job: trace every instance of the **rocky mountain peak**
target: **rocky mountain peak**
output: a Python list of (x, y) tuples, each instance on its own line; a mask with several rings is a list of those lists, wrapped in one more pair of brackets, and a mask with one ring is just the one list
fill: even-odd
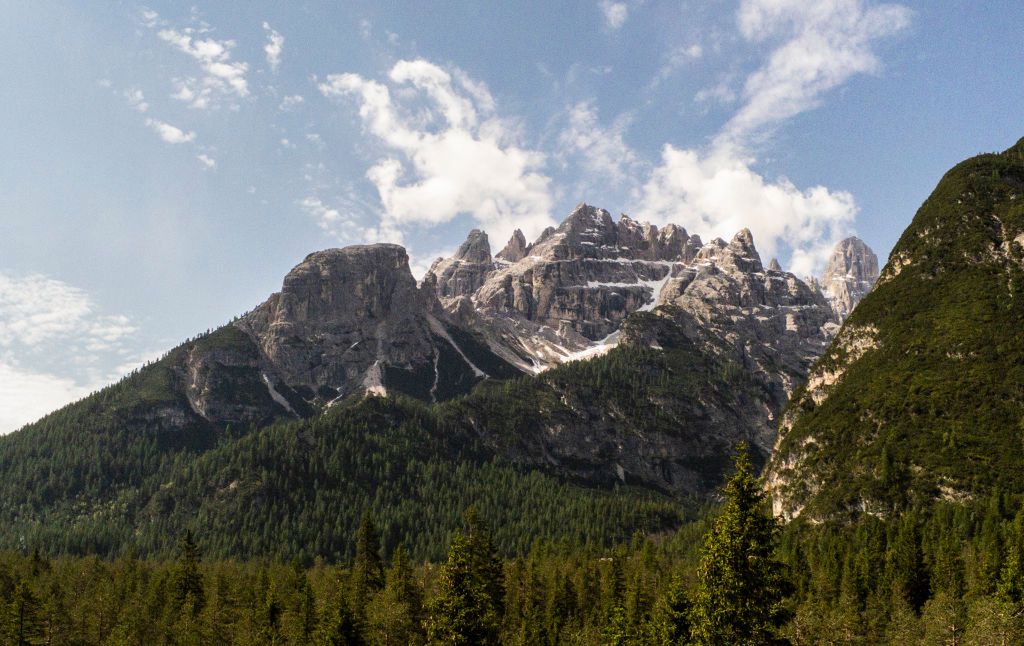
[(433, 285), (438, 298), (456, 298), (470, 295), (481, 286), (495, 266), (492, 258), (487, 234), (481, 230), (473, 229), (451, 258), (438, 258), (433, 264), (424, 278), (424, 286)]
[(782, 271), (782, 267), (777, 259), (773, 257), (769, 262), (768, 271)]
[(488, 237), (486, 233), (477, 229), (473, 229), (468, 235), (466, 240), (462, 243), (456, 252), (453, 258), (471, 263), (484, 264), (488, 264), (492, 262), (490, 247)]
[(520, 229), (516, 229), (505, 247), (495, 256), (500, 260), (512, 263), (517, 262), (526, 256), (528, 252), (527, 242), (523, 233)]
[(832, 304), (834, 310), (840, 319), (844, 319), (871, 289), (879, 277), (878, 259), (874, 252), (859, 238), (852, 236), (839, 242), (834, 248), (820, 282), (822, 290)]
[(723, 258), (732, 263), (739, 269), (744, 272), (758, 273), (764, 271), (760, 256), (755, 247), (752, 234), (749, 229), (744, 228), (737, 232), (727, 246)]

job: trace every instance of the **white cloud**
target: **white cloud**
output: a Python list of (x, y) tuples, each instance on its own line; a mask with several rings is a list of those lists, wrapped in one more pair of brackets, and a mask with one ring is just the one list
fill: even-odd
[(662, 160), (642, 189), (639, 216), (658, 223), (671, 222), (681, 224), (691, 233), (698, 233), (706, 240), (715, 237), (728, 239), (743, 227), (750, 227), (759, 250), (765, 257), (779, 255), (783, 249), (791, 251), (790, 269), (796, 274), (809, 275), (817, 271), (821, 260), (826, 257), (834, 242), (849, 232), (857, 211), (852, 194), (842, 191), (832, 191), (822, 185), (801, 190), (784, 177), (770, 182), (750, 168), (751, 160), (738, 158), (725, 149), (705, 154), (666, 145), (662, 152)]
[(201, 76), (180, 78), (174, 80), (177, 90), (171, 97), (188, 103), (192, 108), (203, 109), (217, 106), (222, 98), (245, 98), (250, 94), (245, 76), (248, 70), (248, 63), (231, 60), (231, 50), (237, 44), (232, 40), (218, 40), (211, 38), (197, 38), (197, 34), (206, 33), (206, 29), (198, 30), (192, 27), (179, 30), (167, 28), (156, 32), (159, 38), (197, 61), (202, 72)]
[(144, 26), (151, 28), (157, 25), (159, 21), (159, 14), (155, 11), (143, 7), (140, 11), (140, 17)]
[(656, 73), (646, 88), (647, 91), (651, 91), (667, 80), (677, 71), (687, 64), (700, 59), (703, 55), (703, 47), (697, 43), (689, 45), (685, 45), (674, 48), (665, 56), (663, 64)]
[(197, 160), (202, 164), (203, 168), (208, 170), (212, 170), (216, 168), (217, 164), (215, 159), (205, 154), (197, 154)]
[(86, 396), (95, 389), (94, 385), (79, 385), (75, 380), (54, 375), (23, 370), (7, 364), (0, 358), (0, 435), (14, 431), (67, 404)]
[(284, 39), (282, 35), (271, 27), (268, 22), (263, 22), (263, 28), (267, 33), (268, 41), (264, 48), (267, 62), (272, 71), (276, 72), (280, 64), (282, 52), (283, 52)]
[[(36, 419), (47, 412), (85, 395), (112, 378), (95, 369), (103, 354), (119, 358), (125, 351), (125, 345), (138, 329), (126, 316), (103, 314), (85, 291), (60, 281), (40, 275), (18, 277), (0, 274), (0, 433), (8, 432)], [(22, 367), (31, 362), (33, 369)], [(69, 374), (55, 374), (59, 370)]]
[(605, 21), (606, 26), (610, 29), (615, 30), (621, 28), (628, 18), (629, 9), (626, 3), (622, 2), (614, 2), (610, 0), (601, 0), (599, 6)]
[(550, 179), (541, 172), (546, 160), (544, 153), (520, 147), (515, 126), (495, 115), (495, 103), (485, 85), (473, 81), (460, 72), (451, 73), (425, 60), (399, 61), (391, 70), (388, 78), (396, 90), (393, 96), (387, 85), (352, 74), (332, 74), (318, 87), (325, 96), (354, 96), (359, 102), (359, 114), (368, 132), (381, 142), (388, 153), (367, 171), (366, 176), (376, 187), (384, 208), (380, 224), (381, 233), (391, 236), (408, 225), (446, 223), (461, 214), (470, 214), (496, 239), (506, 239), (516, 227), (533, 236), (552, 223)]
[(145, 100), (142, 90), (135, 88), (133, 88), (125, 91), (125, 97), (131, 107), (137, 111), (143, 113), (147, 111), (150, 105)]
[(194, 131), (190, 131), (186, 132), (177, 127), (162, 121), (150, 118), (146, 118), (146, 125), (156, 132), (164, 142), (174, 144), (178, 144), (191, 142), (195, 140), (196, 135)]
[(587, 182), (611, 183), (616, 186), (622, 186), (631, 180), (640, 164), (640, 159), (624, 139), (624, 134), (630, 123), (630, 114), (622, 115), (608, 128), (600, 124), (596, 108), (592, 102), (580, 102), (571, 107), (568, 114), (568, 125), (559, 136), (559, 157), (564, 163), (572, 156), (588, 174)]
[[(743, 226), (750, 228), (760, 251), (766, 256), (789, 254), (791, 270), (804, 276), (819, 273), (834, 243), (852, 230), (857, 208), (852, 194), (819, 186), (802, 189), (783, 177), (770, 181), (754, 170), (753, 150), (777, 125), (799, 113), (817, 106), (825, 92), (838, 86), (856, 74), (876, 71), (880, 64), (871, 47), (875, 41), (904, 29), (910, 17), (909, 10), (897, 5), (868, 6), (861, 0), (743, 0), (736, 16), (741, 36), (752, 43), (775, 42), (764, 64), (745, 79), (740, 106), (706, 150), (683, 150), (666, 144), (661, 161), (638, 194), (642, 208), (640, 215), (657, 222), (675, 221), (697, 234), (728, 238)], [(697, 101), (717, 100), (726, 104), (736, 99), (728, 80), (698, 93)]]
[(304, 103), (304, 97), (300, 95), (288, 95), (283, 98), (279, 106), (279, 110), (287, 112), (296, 108)]
[(743, 0), (736, 19), (741, 35), (750, 42), (757, 43), (781, 40), (780, 44), (772, 50), (765, 64), (747, 78), (743, 90), (744, 104), (727, 125), (722, 136), (735, 141), (752, 135), (763, 129), (818, 105), (824, 93), (840, 85), (855, 74), (876, 72), (881, 64), (871, 48), (876, 41), (899, 32), (909, 24), (911, 13), (906, 7), (894, 4), (868, 5), (862, 0)]

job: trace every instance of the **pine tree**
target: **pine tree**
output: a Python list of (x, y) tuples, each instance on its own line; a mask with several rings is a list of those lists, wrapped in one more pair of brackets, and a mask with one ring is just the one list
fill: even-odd
[(437, 594), (429, 605), (429, 615), (425, 624), (428, 643), (452, 645), (486, 645), (499, 643), (504, 585), (501, 562), (496, 553), (487, 528), (479, 519), (474, 508), (470, 508), (466, 515), (466, 532), (457, 533), (450, 548), (447, 560), (443, 566), (439, 577)]
[(786, 618), (782, 602), (790, 590), (781, 565), (772, 558), (778, 530), (777, 521), (764, 513), (764, 494), (758, 479), (754, 476), (745, 444), (740, 444), (735, 461), (736, 472), (724, 488), (726, 502), (722, 511), (705, 537), (691, 615), (692, 637), (697, 644), (727, 644), (736, 645), (772, 643), (776, 630)]
[(381, 590), (384, 584), (384, 573), (383, 564), (380, 554), (380, 540), (372, 516), (364, 512), (356, 535), (356, 554), (349, 582), (349, 599), (352, 611), (357, 621), (361, 625), (365, 617), (365, 609), (372, 595)]
[(188, 606), (190, 611), (197, 614), (202, 610), (205, 603), (205, 599), (202, 575), (199, 570), (199, 553), (191, 531), (186, 530), (179, 543), (179, 558), (172, 585), (172, 592), (174, 601), (177, 608), (181, 608), (186, 605), (186, 601), (190, 599)]
[(422, 594), (419, 586), (414, 579), (413, 571), (408, 561), (404, 548), (400, 545), (395, 552), (391, 566), (388, 570), (384, 590), (367, 606), (367, 629), (370, 643), (382, 646), (392, 646), (422, 643), (421, 625), (422, 621)]
[(690, 639), (690, 618), (691, 606), (686, 589), (680, 577), (674, 576), (671, 581), (665, 593), (657, 602), (649, 628), (649, 642), (661, 646), (672, 646), (689, 643)]
[(15, 584), (7, 610), (6, 635), (5, 643), (20, 646), (36, 643), (35, 639), (43, 635), (42, 604), (37, 596), (25, 581), (18, 580)]

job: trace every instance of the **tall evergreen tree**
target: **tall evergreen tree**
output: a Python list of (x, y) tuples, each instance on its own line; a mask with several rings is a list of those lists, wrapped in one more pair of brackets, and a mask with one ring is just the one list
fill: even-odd
[(773, 559), (773, 555), (778, 529), (776, 520), (764, 512), (764, 493), (758, 478), (754, 476), (746, 445), (740, 443), (735, 461), (736, 472), (724, 488), (726, 500), (723, 510), (705, 536), (692, 612), (692, 638), (696, 644), (719, 645), (745, 645), (772, 643), (777, 629), (786, 619), (783, 603), (790, 587), (784, 575), (783, 566)]
[(179, 541), (179, 557), (172, 584), (172, 593), (177, 609), (186, 606), (186, 601), (190, 599), (188, 607), (191, 612), (198, 614), (202, 610), (205, 603), (205, 599), (202, 575), (199, 570), (199, 553), (191, 531), (186, 530)]
[(363, 514), (356, 536), (356, 553), (349, 581), (349, 599), (353, 613), (357, 621), (361, 624), (365, 617), (365, 609), (372, 595), (381, 590), (384, 584), (384, 569), (380, 551), (380, 540), (372, 517), (368, 512)]
[(450, 548), (447, 560), (442, 567), (436, 595), (429, 605), (429, 616), (425, 623), (428, 644), (454, 645), (486, 645), (499, 643), (504, 587), (502, 567), (487, 528), (479, 519), (474, 507), (466, 513), (466, 531), (457, 533)]
[(370, 644), (382, 646), (395, 646), (422, 643), (422, 591), (414, 578), (414, 574), (407, 557), (404, 548), (400, 545), (395, 552), (391, 566), (387, 572), (385, 586), (381, 594), (377, 595), (367, 608), (367, 628)]

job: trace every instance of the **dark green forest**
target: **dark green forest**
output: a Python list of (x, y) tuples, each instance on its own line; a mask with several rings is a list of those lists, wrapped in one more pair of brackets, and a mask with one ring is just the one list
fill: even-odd
[(173, 557), (165, 560), (53, 556), (31, 549), (0, 554), (0, 635), (10, 644), (701, 644), (1019, 644), (1024, 637), (1024, 511), (1020, 497), (998, 494), (963, 505), (941, 502), (891, 518), (865, 516), (855, 523), (791, 524), (781, 529), (767, 512), (761, 486), (742, 453), (734, 475), (723, 490), (724, 503), (673, 531), (635, 536), (607, 548), (568, 540), (538, 540), (521, 556), (502, 558), (494, 537), (501, 527), (484, 513), (469, 507), (442, 560), (413, 559), (402, 545), (385, 547), (378, 522), (367, 512), (350, 538), (352, 557), (341, 562), (291, 560), (233, 561), (208, 558), (201, 550), (202, 534), (180, 533)]

